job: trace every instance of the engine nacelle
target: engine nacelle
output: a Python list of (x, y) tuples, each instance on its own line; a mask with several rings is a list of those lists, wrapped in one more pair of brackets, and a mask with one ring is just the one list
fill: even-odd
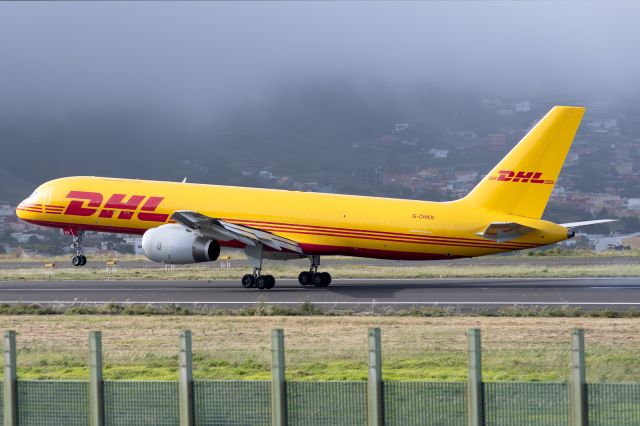
[(174, 224), (167, 224), (147, 230), (143, 235), (142, 240), (142, 246), (145, 256), (153, 261), (170, 264), (186, 264), (203, 262), (216, 260), (219, 256), (220, 252), (220, 244), (215, 240), (202, 237), (196, 235), (190, 230), (180, 225)]

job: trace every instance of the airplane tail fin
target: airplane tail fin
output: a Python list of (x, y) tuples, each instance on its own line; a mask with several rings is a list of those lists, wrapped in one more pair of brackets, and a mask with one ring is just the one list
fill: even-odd
[(548, 112), (471, 192), (459, 202), (470, 207), (478, 207), (524, 217), (539, 219), (543, 213), (585, 110), (584, 107), (555, 106)]

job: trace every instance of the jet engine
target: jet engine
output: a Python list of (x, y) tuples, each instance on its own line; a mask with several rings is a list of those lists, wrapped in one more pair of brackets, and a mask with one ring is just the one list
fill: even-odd
[(145, 256), (153, 261), (170, 264), (184, 264), (214, 261), (219, 257), (220, 251), (220, 244), (215, 240), (195, 235), (192, 231), (177, 224), (166, 224), (161, 226), (147, 230), (143, 235), (142, 240), (142, 246)]

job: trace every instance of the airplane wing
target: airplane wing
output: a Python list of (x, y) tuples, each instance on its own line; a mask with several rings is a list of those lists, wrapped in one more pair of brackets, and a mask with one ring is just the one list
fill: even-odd
[(501, 243), (510, 241), (518, 238), (526, 234), (535, 230), (536, 229), (513, 222), (493, 222), (483, 231), (475, 234), (478, 235), (486, 239)]
[(615, 219), (599, 219), (601, 220), (596, 220), (577, 222), (559, 224), (562, 226), (566, 228), (571, 229), (578, 227), (591, 225), (596, 224), (606, 223), (618, 221)]
[(302, 250), (297, 242), (281, 237), (272, 233), (246, 226), (235, 224), (210, 217), (194, 211), (181, 210), (173, 213), (172, 219), (181, 225), (192, 230), (202, 236), (224, 241), (236, 240), (246, 245), (253, 246), (260, 243), (273, 249), (279, 251), (286, 250), (302, 254)]

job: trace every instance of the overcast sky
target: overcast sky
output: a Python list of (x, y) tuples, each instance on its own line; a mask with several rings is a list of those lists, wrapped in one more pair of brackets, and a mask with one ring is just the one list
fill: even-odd
[(570, 93), (610, 97), (640, 92), (640, 8), (637, 2), (463, 2), (259, 2), (193, 2), (106, 2), (54, 2), (0, 3), (0, 106), (3, 110), (76, 108), (91, 105), (153, 105), (188, 114), (210, 113), (267, 96), (287, 86), (340, 77), (404, 90), (425, 81), (439, 87), (505, 95)]

